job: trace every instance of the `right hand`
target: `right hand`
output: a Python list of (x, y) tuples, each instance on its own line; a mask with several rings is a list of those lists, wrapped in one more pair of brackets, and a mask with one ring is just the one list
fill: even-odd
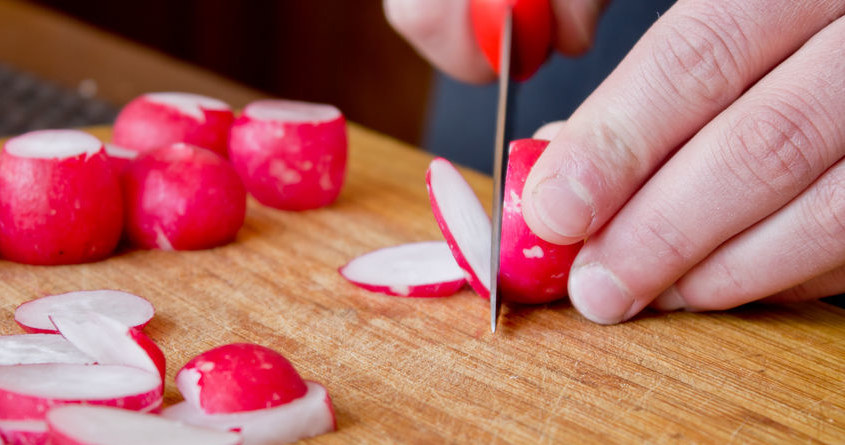
[[(493, 81), (496, 77), (475, 40), (469, 14), (469, 0), (384, 0), (384, 9), (389, 23), (414, 46), (418, 52), (443, 72), (461, 81), (472, 83), (483, 83)], [(563, 54), (576, 55), (585, 52), (592, 44), (597, 20), (608, 0), (550, 0), (555, 20), (553, 41), (555, 48)]]

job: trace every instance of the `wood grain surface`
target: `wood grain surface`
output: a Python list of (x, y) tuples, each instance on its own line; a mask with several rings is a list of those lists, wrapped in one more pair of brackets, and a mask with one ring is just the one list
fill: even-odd
[[(250, 202), (246, 223), (234, 244), (200, 252), (123, 251), (108, 260), (83, 266), (37, 267), (0, 262), (0, 334), (20, 333), (13, 321), (14, 307), (37, 296), (81, 289), (114, 288), (137, 293), (152, 301), (158, 312), (145, 331), (160, 345), (169, 359), (166, 404), (180, 400), (172, 376), (189, 358), (206, 349), (229, 342), (253, 341), (282, 351), (305, 377), (325, 383), (334, 399), (339, 431), (310, 440), (314, 443), (548, 443), (842, 443), (845, 439), (845, 310), (819, 302), (793, 306), (754, 306), (724, 313), (644, 315), (629, 323), (606, 327), (589, 323), (566, 303), (532, 307), (506, 306), (501, 330), (493, 336), (489, 331), (487, 303), (468, 290), (443, 299), (405, 299), (364, 292), (344, 281), (335, 270), (355, 256), (380, 247), (441, 237), (430, 211), (423, 179), (429, 156), (355, 125), (350, 128), (351, 153), (347, 184), (338, 202), (326, 209), (297, 213), (278, 211)], [(485, 201), (491, 193), (490, 179), (469, 171), (466, 176)], [(109, 130), (101, 127), (91, 132), (108, 140)]]

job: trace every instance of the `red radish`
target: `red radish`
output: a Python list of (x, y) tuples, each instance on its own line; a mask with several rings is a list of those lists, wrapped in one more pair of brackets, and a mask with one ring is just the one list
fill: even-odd
[(303, 396), (306, 392), (306, 385), (289, 361), (276, 351), (256, 344), (236, 343), (221, 346), (202, 353), (191, 360), (180, 370), (176, 377), (177, 386), (189, 404), (209, 414), (239, 412), (273, 407), (284, 404)]
[(118, 179), (111, 169), (102, 144), (98, 139), (84, 132), (73, 130), (45, 130), (28, 133), (8, 140), (0, 156), (0, 254), (10, 260), (31, 264), (73, 264), (103, 259), (114, 250), (119, 240), (123, 223), (123, 206)]
[(438, 297), (451, 295), (458, 291), (466, 282), (464, 271), (454, 260), (447, 243), (440, 241), (429, 241), (402, 245), (380, 249), (355, 258), (339, 270), (340, 274), (354, 284), (371, 291), (406, 297)]
[(234, 119), (234, 115), (228, 104), (217, 99), (195, 94), (176, 92), (158, 92), (143, 95), (133, 100), (122, 109), (115, 122), (113, 130), (113, 142), (118, 145), (139, 152), (143, 152), (180, 142), (191, 144), (211, 150), (222, 156), (226, 156), (229, 130)]
[(0, 420), (0, 445), (4, 444), (11, 445), (54, 445), (49, 443), (49, 436), (46, 423), (39, 420), (24, 420), (10, 421)]
[(246, 210), (246, 191), (237, 173), (225, 159), (208, 150), (186, 144), (178, 143), (145, 153), (133, 162), (123, 174), (124, 195), (126, 206), (126, 230), (130, 241), (138, 246), (166, 250), (189, 250), (211, 248), (233, 241), (244, 222)]
[(492, 229), (490, 220), (474, 192), (455, 167), (448, 161), (442, 158), (436, 158), (431, 163), (427, 172), (426, 181), (433, 212), (440, 228), (457, 262), (467, 273), (469, 283), (478, 294), (485, 298), (489, 298), (491, 239)]
[(502, 29), (507, 8), (512, 8), (512, 59), (511, 74), (515, 80), (524, 80), (531, 76), (547, 58), (552, 46), (553, 16), (549, 0), (470, 0), (470, 13), (476, 40), (493, 69), (498, 73), (500, 54)]
[(49, 317), (54, 314), (75, 314), (91, 312), (96, 312), (117, 320), (125, 325), (141, 329), (150, 321), (154, 314), (154, 309), (151, 303), (144, 298), (125, 292), (114, 290), (92, 290), (88, 291), (77, 291), (42, 297), (22, 304), (15, 310), (15, 321), (28, 333), (58, 333)]
[(154, 415), (140, 413), (116, 408), (72, 405), (51, 409), (47, 416), (51, 445), (180, 445), (191, 444), (214, 445), (242, 445), (242, 437), (237, 433), (193, 426)]
[(106, 143), (104, 145), (106, 153), (113, 167), (114, 171), (120, 174), (127, 168), (131, 161), (137, 158), (140, 152), (128, 149), (112, 144)]
[(57, 314), (50, 316), (51, 320), (61, 335), (80, 350), (96, 360), (99, 365), (121, 365), (132, 366), (152, 372), (158, 372), (163, 382), (165, 375), (165, 357), (159, 347), (148, 337), (139, 330), (135, 328), (128, 327), (118, 321), (97, 313), (92, 312), (87, 313), (68, 315)]
[(512, 141), (510, 146), (504, 198), (499, 281), (503, 300), (533, 304), (544, 303), (565, 297), (570, 268), (582, 244), (568, 245), (556, 245), (545, 241), (536, 236), (526, 224), (522, 215), (521, 198), (525, 181), (531, 169), (548, 144), (548, 141), (528, 139)]
[(335, 415), (329, 395), (325, 388), (320, 384), (308, 381), (306, 395), (281, 406), (259, 410), (226, 414), (208, 414), (186, 402), (179, 403), (165, 409), (162, 414), (164, 417), (194, 425), (223, 430), (238, 430), (244, 439), (244, 445), (274, 445), (292, 442), (336, 430)]
[(96, 361), (90, 356), (81, 351), (61, 335), (51, 334), (24, 334), (20, 335), (0, 336), (0, 365), (14, 365), (48, 363), (61, 363), (92, 364)]
[(260, 100), (248, 105), (232, 127), (229, 145), (229, 157), (251, 194), (264, 205), (287, 210), (304, 210), (325, 206), (333, 202), (339, 194), (344, 181), (347, 156), (347, 139), (345, 118), (337, 108), (328, 105), (282, 100)]
[(132, 367), (115, 365), (46, 364), (0, 366), (0, 420), (42, 420), (50, 406), (67, 404), (82, 404), (114, 406), (134, 410), (148, 410), (157, 408), (161, 404), (163, 386), (159, 374)]

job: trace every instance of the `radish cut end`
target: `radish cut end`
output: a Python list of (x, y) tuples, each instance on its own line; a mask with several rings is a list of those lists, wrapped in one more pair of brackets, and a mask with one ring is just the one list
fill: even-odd
[(15, 312), (15, 321), (30, 332), (56, 332), (55, 327), (49, 318), (52, 314), (67, 314), (71, 316), (82, 313), (95, 312), (105, 315), (118, 321), (127, 326), (141, 328), (154, 316), (154, 309), (151, 303), (145, 299), (130, 293), (114, 290), (93, 290), (89, 291), (78, 291), (48, 296), (26, 302), (19, 306)]
[(217, 99), (197, 94), (178, 92), (157, 92), (155, 93), (148, 93), (144, 97), (150, 102), (175, 108), (184, 114), (201, 121), (205, 120), (204, 110), (219, 111), (230, 111), (229, 105), (222, 101)]
[(103, 148), (102, 142), (90, 134), (76, 130), (40, 130), (24, 134), (11, 139), (6, 142), (4, 150), (11, 155), (23, 158), (54, 159), (64, 159), (78, 156), (84, 154), (90, 156), (95, 154)]
[(244, 115), (252, 119), (264, 121), (279, 121), (295, 123), (311, 123), (316, 124), (331, 121), (337, 119), (341, 116), (341, 112), (335, 107), (331, 105), (287, 100), (275, 100), (270, 99), (256, 101), (248, 105), (244, 110)]
[(123, 159), (132, 160), (138, 157), (140, 153), (135, 150), (131, 150), (114, 144), (106, 143), (105, 148), (106, 154), (111, 157)]

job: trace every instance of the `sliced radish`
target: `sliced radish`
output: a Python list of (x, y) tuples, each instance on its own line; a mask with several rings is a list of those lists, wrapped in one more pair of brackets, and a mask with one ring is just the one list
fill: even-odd
[(234, 239), (244, 222), (246, 210), (246, 191), (237, 173), (229, 162), (214, 152), (181, 142), (147, 152), (131, 163), (122, 176), (126, 211), (126, 231), (129, 239), (133, 244), (146, 248), (156, 248), (164, 250), (182, 250), (205, 249), (228, 243)]
[(332, 203), (338, 196), (344, 181), (347, 157), (347, 139), (345, 118), (337, 108), (329, 105), (283, 100), (263, 100), (250, 103), (232, 126), (229, 145), (229, 158), (251, 194), (264, 205), (287, 210), (300, 210), (318, 208)]
[(82, 404), (115, 406), (133, 410), (155, 409), (161, 404), (163, 386), (159, 374), (128, 366), (109, 365), (51, 364), (34, 364), (35, 365), (0, 366), (0, 420), (42, 420), (49, 407), (66, 404)]
[(148, 337), (136, 328), (131, 328), (112, 318), (93, 312), (69, 315), (65, 314), (54, 314), (50, 318), (60, 334), (80, 350), (92, 357), (101, 365), (121, 365), (132, 366), (152, 372), (159, 373), (163, 381), (165, 377), (165, 357), (159, 347)]
[(400, 296), (413, 297), (438, 297), (451, 295), (458, 291), (466, 282), (464, 270), (456, 263), (446, 242), (438, 241), (429, 241), (402, 245), (380, 249), (355, 258), (339, 270), (340, 274), (354, 284), (371, 291)]
[(26, 331), (32, 333), (57, 333), (55, 327), (48, 317), (54, 314), (66, 314), (70, 315), (91, 312), (97, 312), (119, 321), (124, 325), (142, 329), (149, 321), (153, 317), (154, 311), (152, 304), (145, 299), (130, 293), (114, 290), (92, 290), (88, 291), (77, 291), (43, 297), (22, 304), (15, 310), (15, 321)]
[(42, 421), (32, 420), (26, 420), (10, 421), (0, 420), (0, 445), (4, 444), (9, 445), (50, 445), (48, 431), (46, 423)]
[(128, 149), (143, 152), (180, 142), (191, 144), (211, 150), (225, 157), (227, 153), (228, 132), (235, 117), (228, 104), (216, 99), (196, 94), (177, 92), (159, 92), (146, 94), (133, 100), (122, 109), (115, 122), (113, 132), (114, 143)]
[(236, 343), (221, 346), (202, 353), (191, 360), (179, 371), (176, 377), (177, 386), (185, 399), (193, 406), (207, 413), (227, 413), (267, 408), (284, 404), (303, 396), (307, 391), (305, 383), (288, 360), (276, 351), (256, 344)]
[(242, 438), (238, 433), (222, 431), (189, 425), (154, 415), (144, 414), (115, 408), (74, 405), (55, 408), (51, 409), (47, 416), (51, 445), (184, 445), (188, 444), (215, 445), (238, 445), (242, 443)]
[(0, 156), (0, 254), (7, 259), (28, 264), (70, 264), (100, 260), (109, 255), (117, 246), (123, 226), (123, 206), (118, 178), (111, 168), (101, 142), (89, 134), (74, 130), (43, 130), (24, 134), (7, 141)]
[(14, 365), (48, 363), (92, 364), (94, 359), (80, 350), (62, 336), (54, 334), (21, 334), (23, 335), (0, 336), (0, 365)]
[(491, 245), (490, 241), (492, 232), (491, 221), (472, 189), (459, 172), (447, 159), (436, 158), (430, 164), (426, 177), (428, 192), (435, 218), (458, 264), (468, 274), (468, 282), (479, 295), (489, 299)]
[(286, 404), (272, 408), (229, 414), (208, 414), (186, 402), (179, 403), (165, 409), (162, 414), (164, 417), (194, 425), (222, 430), (237, 430), (244, 437), (244, 445), (273, 445), (292, 442), (336, 430), (335, 416), (329, 394), (321, 384), (307, 381), (307, 392), (304, 396)]

